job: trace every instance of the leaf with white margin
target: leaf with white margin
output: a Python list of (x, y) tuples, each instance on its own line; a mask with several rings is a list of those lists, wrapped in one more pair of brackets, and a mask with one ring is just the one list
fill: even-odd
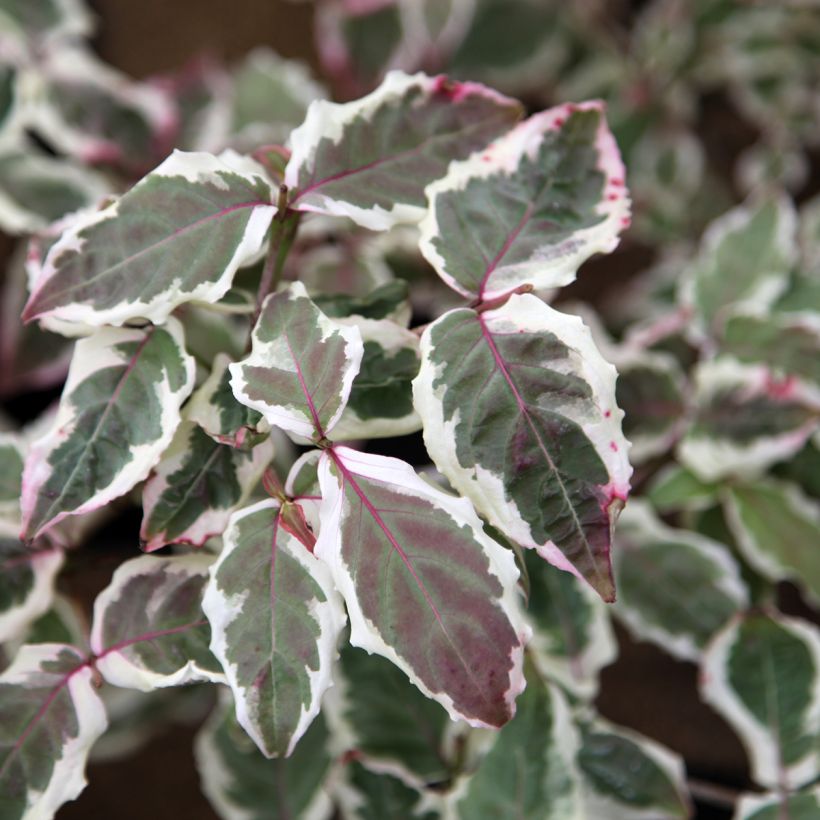
[(752, 613), (731, 622), (712, 642), (703, 657), (700, 678), (700, 693), (703, 700), (717, 711), (737, 732), (749, 756), (752, 778), (762, 786), (786, 790), (796, 788), (815, 779), (820, 772), (820, 636), (815, 625), (776, 614)]
[(525, 547), (534, 548), (549, 562), (588, 581), (607, 602), (615, 598), (610, 562), (611, 531), (629, 491), (628, 445), (621, 431), (622, 411), (618, 409), (615, 396), (616, 371), (600, 354), (581, 319), (557, 312), (532, 295), (513, 295), (503, 307), (479, 313), (466, 308), (451, 310), (426, 329), (421, 339), (422, 367), (413, 385), (415, 406), (424, 423), (424, 441), (435, 464), (457, 490), (469, 498), (507, 538)]
[(24, 537), (33, 538), (66, 517), (95, 510), (122, 495), (144, 479), (169, 444), (180, 421), (180, 406), (193, 389), (194, 360), (185, 353), (181, 326), (172, 318), (166, 326), (147, 329), (105, 328), (77, 343), (53, 428), (33, 444), (26, 460), (21, 501)]
[(742, 795), (736, 805), (736, 809), (733, 820), (781, 820), (785, 817), (789, 820), (815, 820), (820, 814), (820, 785), (794, 794), (750, 794)]
[(85, 766), (90, 747), (107, 728), (105, 709), (93, 685), (93, 671), (85, 657), (74, 647), (54, 643), (23, 646), (12, 664), (0, 678), (0, 812), (5, 820), (33, 820), (51, 818), (62, 804), (76, 798), (86, 785)]
[(421, 421), (413, 406), (411, 382), (418, 373), (420, 361), (418, 335), (388, 320), (370, 320), (362, 318), (338, 319), (340, 324), (358, 327), (363, 341), (363, 355), (359, 371), (354, 379), (345, 409), (334, 431), (334, 438), (338, 440), (406, 435), (421, 429)]
[(185, 421), (178, 428), (173, 441), (156, 466), (143, 489), (143, 517), (140, 532), (141, 548), (150, 552), (171, 543), (201, 546), (210, 538), (222, 534), (233, 511), (247, 500), (275, 455), (271, 439), (261, 442), (247, 452), (216, 441), (195, 424)]
[(820, 391), (788, 377), (779, 380), (765, 365), (744, 365), (729, 358), (700, 362), (693, 374), (695, 411), (690, 428), (676, 450), (680, 461), (703, 481), (714, 481), (732, 474), (748, 478), (761, 473), (773, 463), (787, 458), (800, 449), (815, 430), (820, 416)]
[(540, 291), (572, 282), (581, 263), (597, 252), (608, 253), (617, 246), (620, 232), (629, 224), (630, 202), (624, 186), (625, 171), (615, 141), (606, 123), (601, 101), (567, 104), (536, 114), (464, 162), (451, 163), (446, 175), (426, 188), (430, 211), (420, 225), (422, 253), (448, 285), (465, 295), (487, 301), (528, 282)]
[(684, 764), (679, 756), (652, 740), (634, 731), (598, 719), (590, 724), (580, 724), (581, 741), (577, 759), (582, 778), (583, 818), (606, 818), (610, 820), (684, 820), (692, 815), (686, 784)]
[(293, 209), (348, 217), (361, 226), (382, 231), (402, 222), (418, 222), (425, 214), (424, 186), (445, 175), (449, 163), (479, 151), (514, 125), (521, 115), (521, 104), (478, 84), (453, 82), (443, 75), (431, 78), (421, 73), (410, 76), (393, 70), (376, 90), (361, 99), (344, 104), (321, 101), (311, 103), (304, 123), (291, 134), (292, 155), (285, 172), (285, 183), (295, 192), (290, 204)]
[(714, 506), (718, 497), (719, 485), (700, 481), (692, 472), (677, 464), (670, 464), (655, 475), (646, 491), (646, 497), (660, 514), (685, 510), (701, 511)]
[(95, 602), (90, 646), (97, 656), (95, 665), (104, 678), (113, 685), (145, 691), (197, 681), (224, 682), (225, 678), (218, 662), (209, 649), (211, 631), (201, 606), (203, 592), (214, 557), (205, 553), (175, 556), (141, 556), (118, 566), (108, 587), (99, 594)]
[(16, 526), (0, 520), (0, 643), (17, 636), (28, 624), (47, 611), (53, 600), (55, 580), (64, 559), (63, 551), (47, 542), (40, 542), (29, 548), (19, 540)]
[(682, 281), (682, 301), (693, 307), (701, 330), (710, 335), (723, 323), (727, 309), (746, 308), (765, 311), (787, 287), (789, 272), (797, 257), (796, 227), (797, 221), (793, 205), (786, 198), (771, 198), (754, 205), (746, 204), (729, 211), (711, 224), (704, 234), (697, 259), (687, 271)]
[(475, 726), (500, 727), (515, 713), (515, 699), (524, 686), (522, 667), (523, 647), (529, 633), (519, 610), (516, 585), (518, 574), (513, 555), (488, 537), (468, 501), (443, 493), (420, 478), (409, 465), (397, 459), (360, 453), (343, 446), (325, 452), (318, 468), (322, 499), (320, 532), (314, 553), (330, 566), (336, 585), (345, 599), (351, 623), (351, 644), (386, 657), (398, 666), (422, 692), (441, 703), (453, 719), (461, 718)]
[(616, 659), (618, 653), (617, 645), (606, 605), (590, 586), (550, 565), (530, 550), (524, 555), (530, 584), (528, 618), (532, 626), (533, 636), (528, 646), (530, 657), (543, 677), (552, 679), (575, 696), (588, 700), (594, 698), (598, 691), (600, 670)]
[(315, 449), (302, 454), (291, 466), (285, 484), (285, 492), (288, 498), (304, 500), (320, 500), (321, 496), (318, 478), (318, 466), (322, 450)]
[[(408, 297), (410, 288), (406, 281), (395, 278), (377, 286), (362, 296), (356, 296), (345, 293), (313, 293), (312, 297), (317, 306), (330, 318), (358, 317), (374, 320), (388, 320), (405, 328), (409, 325), (411, 317), (411, 308)], [(364, 255), (367, 250), (363, 248), (360, 252)]]
[(10, 433), (0, 433), (0, 521), (19, 521), (20, 499), (22, 487), (22, 476), (27, 447), (21, 435)]
[(343, 605), (326, 566), (316, 558), (284, 527), (278, 500), (268, 499), (234, 513), (224, 536), (224, 548), (212, 568), (202, 605), (212, 629), (211, 649), (222, 664), (235, 698), (237, 719), (266, 757), (288, 757), (319, 711), (322, 695), (332, 683), (331, 676), (339, 635), (346, 621)]
[(0, 28), (5, 36), (13, 36), (19, 40), (36, 42), (41, 45), (46, 41), (62, 39), (71, 39), (89, 36), (93, 28), (93, 19), (80, 0), (5, 0), (0, 11)]
[(758, 482), (727, 485), (723, 490), (724, 507), (728, 524), (744, 557), (755, 570), (774, 582), (787, 578), (809, 592), (815, 601), (820, 601), (820, 504), (802, 492), (796, 484), (767, 480)]
[(43, 316), (94, 325), (121, 324), (137, 317), (163, 324), (177, 306), (189, 301), (217, 302), (227, 293), (237, 269), (259, 253), (275, 211), (271, 188), (261, 167), (247, 159), (228, 154), (218, 158), (209, 154), (175, 152), (109, 207), (79, 218), (50, 249), (23, 316), (26, 321)]
[(266, 298), (252, 337), (252, 351), (248, 357), (229, 366), (232, 391), (239, 402), (261, 412), (268, 422), (303, 440), (320, 439), (329, 434), (342, 414), (363, 354), (361, 335), (356, 327), (347, 327), (327, 318), (310, 299), (302, 283), (294, 282), (285, 289)]
[(697, 661), (709, 640), (734, 615), (748, 605), (748, 596), (737, 565), (728, 549), (722, 544), (695, 532), (668, 527), (655, 516), (648, 504), (640, 500), (632, 500), (621, 516), (615, 540), (615, 568), (620, 600), (613, 606), (613, 614), (623, 621), (637, 639), (651, 641), (674, 656), (683, 659)]
[(557, 688), (539, 679), (536, 673), (528, 673), (528, 686), (519, 699), (518, 711), (514, 719), (500, 731), (474, 774), (462, 780), (447, 798), (447, 820), (472, 820), (476, 818), (519, 818), (523, 820), (582, 820), (579, 783), (574, 761), (578, 740), (567, 703)]
[(329, 820), (335, 808), (324, 788), (332, 763), (328, 748), (329, 734), (321, 713), (310, 727), (289, 758), (267, 759), (259, 750), (236, 721), (230, 697), (227, 692), (197, 736), (194, 749), (203, 792), (219, 816), (225, 820), (291, 820), (298, 817), (302, 820)]

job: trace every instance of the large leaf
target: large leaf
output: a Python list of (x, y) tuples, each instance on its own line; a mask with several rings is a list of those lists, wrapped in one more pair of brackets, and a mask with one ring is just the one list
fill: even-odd
[(418, 222), (425, 213), (424, 187), (445, 174), (450, 161), (467, 157), (507, 131), (521, 115), (520, 104), (475, 83), (456, 83), (443, 76), (407, 75), (396, 71), (389, 73), (382, 84), (368, 96), (345, 105), (323, 101), (311, 103), (305, 122), (291, 134), (292, 156), (285, 173), (285, 183), (296, 192), (290, 201), (294, 209), (349, 217), (364, 227), (383, 231), (400, 222)]
[(322, 696), (331, 683), (331, 673), (340, 632), (345, 622), (344, 608), (326, 567), (289, 532), (278, 501), (268, 499), (235, 513), (224, 536), (224, 548), (213, 568), (202, 606), (212, 627), (212, 648), (224, 669), (235, 698), (238, 721), (266, 756), (288, 756), (318, 713)]
[(586, 579), (607, 600), (614, 600), (609, 553), (612, 528), (629, 490), (628, 446), (621, 432), (622, 413), (615, 404), (615, 369), (602, 358), (580, 318), (560, 314), (532, 295), (512, 296), (503, 307), (481, 313), (468, 309), (451, 310), (425, 330), (422, 340), (422, 367), (414, 385), (414, 402), (424, 424), (425, 443), (440, 472), (511, 540), (536, 550), (549, 562)]
[(23, 316), (26, 320), (45, 315), (94, 325), (119, 324), (140, 317), (161, 324), (178, 305), (191, 300), (216, 302), (227, 293), (237, 268), (259, 252), (275, 211), (271, 189), (259, 165), (233, 154), (218, 159), (208, 154), (175, 152), (118, 200), (106, 208), (78, 219), (50, 250)]
[(519, 614), (516, 585), (518, 575), (512, 554), (485, 535), (468, 501), (447, 495), (419, 478), (409, 465), (395, 459), (360, 453), (341, 447), (324, 453), (318, 472), (322, 493), (321, 530), (314, 552), (331, 566), (335, 583), (344, 597), (351, 621), (351, 643), (390, 659), (427, 695), (439, 701), (454, 718), (462, 718), (474, 725), (499, 727), (513, 716), (515, 698), (523, 686), (522, 661), (523, 645), (528, 631)]
[(483, 151), (449, 167), (447, 175), (426, 189), (431, 209), (421, 225), (421, 250), (447, 284), (467, 296), (488, 299), (528, 282), (540, 290), (571, 283), (580, 264), (596, 252), (609, 252), (617, 245), (619, 233), (629, 224), (630, 203), (624, 187), (624, 168), (614, 140), (605, 122), (602, 102), (570, 103), (535, 115)]
[(202, 596), (213, 556), (204, 554), (165, 557), (143, 556), (127, 561), (116, 570), (110, 584), (95, 600), (91, 639), (91, 648), (97, 656), (96, 667), (106, 680), (115, 685), (144, 691), (201, 680), (223, 682), (222, 669), (207, 647), (212, 636), (201, 606)]
[(169, 443), (180, 420), (180, 406), (193, 389), (194, 361), (184, 351), (181, 326), (173, 319), (166, 327), (154, 327), (146, 331), (107, 327), (77, 343), (53, 429), (33, 444), (26, 461), (21, 502), (24, 536), (31, 539), (69, 515), (76, 515), (100, 508), (144, 479)]
[(106, 729), (107, 721), (103, 705), (93, 686), (94, 672), (78, 650), (61, 644), (40, 644), (22, 647), (12, 665), (0, 676), (0, 815), (6, 820), (51, 818), (62, 804), (76, 798), (86, 785), (84, 769), (90, 747)]
[(805, 622), (765, 613), (754, 613), (733, 622), (715, 638), (704, 657), (700, 679), (702, 697), (732, 725), (743, 742), (749, 756), (754, 780), (769, 788), (792, 789), (815, 779), (820, 772), (820, 638), (815, 627)]
[(261, 412), (269, 423), (305, 439), (320, 439), (329, 433), (342, 414), (363, 354), (360, 332), (354, 327), (345, 327), (327, 318), (309, 298), (303, 285), (297, 281), (283, 291), (267, 298), (254, 331), (252, 352), (247, 358), (229, 366), (232, 388), (238, 401)]

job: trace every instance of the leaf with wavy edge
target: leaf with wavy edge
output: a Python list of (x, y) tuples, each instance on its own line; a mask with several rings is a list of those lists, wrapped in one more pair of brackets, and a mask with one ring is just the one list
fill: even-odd
[(349, 611), (352, 644), (390, 659), (426, 694), (441, 703), (453, 718), (462, 718), (477, 726), (501, 726), (514, 715), (514, 699), (523, 687), (522, 654), (528, 631), (519, 611), (516, 586), (518, 575), (513, 556), (488, 537), (468, 501), (445, 494), (420, 478), (410, 466), (399, 460), (338, 447), (324, 453), (318, 470), (322, 496), (320, 533), (314, 553), (328, 564)]
[(615, 403), (615, 369), (603, 359), (581, 319), (559, 313), (531, 295), (513, 295), (502, 308), (479, 313), (465, 308), (448, 312), (425, 330), (421, 340), (422, 367), (413, 385), (415, 406), (422, 418), (427, 449), (441, 473), (509, 538), (525, 547), (536, 549), (549, 562), (588, 581), (606, 601), (615, 599), (609, 555), (612, 529), (629, 490), (628, 445), (621, 431), (622, 412)]
[(337, 653), (337, 642), (346, 620), (342, 603), (327, 568), (287, 531), (280, 516), (280, 503), (270, 498), (234, 513), (224, 536), (224, 548), (212, 569), (202, 605), (212, 628), (211, 649), (222, 664), (235, 698), (237, 720), (267, 757), (289, 756), (318, 713), (322, 696), (331, 683), (331, 669)]
[(484, 300), (494, 298), (528, 282), (539, 291), (571, 283), (581, 263), (597, 252), (608, 253), (617, 246), (620, 232), (629, 225), (630, 203), (624, 184), (625, 172), (615, 141), (607, 126), (601, 101), (568, 103), (535, 115), (467, 160), (451, 164), (446, 175), (426, 188), (430, 209), (421, 224), (421, 252), (447, 284), (464, 295)]
[(261, 167), (251, 160), (229, 152), (218, 158), (209, 154), (175, 152), (108, 208), (79, 217), (50, 249), (23, 316), (26, 321), (44, 316), (93, 325), (122, 324), (137, 317), (163, 324), (177, 306), (189, 301), (217, 302), (227, 293), (237, 269), (259, 253), (275, 211), (272, 191)]
[(60, 644), (39, 644), (22, 647), (12, 664), (0, 677), (0, 808), (5, 820), (17, 820), (52, 817), (62, 804), (76, 798), (86, 785), (85, 764), (91, 746), (107, 727), (105, 709), (93, 686), (93, 670), (83, 655), (75, 648)]
[(91, 648), (97, 656), (96, 667), (106, 680), (115, 685), (145, 691), (197, 681), (225, 682), (222, 669), (208, 648), (211, 632), (201, 606), (203, 592), (214, 556), (207, 554), (192, 554), (179, 556), (142, 556), (126, 562), (118, 567), (109, 586), (96, 598), (91, 635)]
[(424, 187), (445, 174), (450, 161), (465, 158), (508, 130), (520, 118), (521, 104), (478, 84), (454, 82), (443, 76), (429, 77), (421, 73), (410, 76), (393, 70), (374, 92), (358, 100), (344, 104), (321, 101), (311, 103), (304, 123), (291, 134), (292, 155), (285, 172), (285, 183), (295, 192), (290, 203), (294, 209), (349, 217), (358, 224), (374, 230), (384, 230), (403, 222), (418, 222), (425, 214)]
[(342, 414), (363, 354), (361, 336), (357, 328), (342, 325), (326, 317), (309, 298), (303, 284), (295, 282), (282, 291), (267, 298), (253, 333), (253, 347), (249, 357), (229, 366), (232, 390), (238, 402), (260, 411), (268, 422), (303, 440), (320, 439), (330, 433)]

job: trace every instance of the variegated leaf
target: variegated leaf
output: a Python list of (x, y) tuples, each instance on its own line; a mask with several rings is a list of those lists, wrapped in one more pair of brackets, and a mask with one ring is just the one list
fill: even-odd
[(211, 632), (201, 607), (202, 597), (213, 556), (204, 554), (165, 557), (143, 556), (127, 561), (116, 570), (110, 584), (95, 600), (91, 639), (91, 648), (97, 656), (95, 665), (106, 680), (115, 685), (145, 691), (197, 681), (224, 681), (221, 667), (208, 648)]
[(298, 458), (293, 464), (289, 472), (285, 485), (285, 493), (289, 498), (320, 500), (320, 490), (318, 480), (318, 466), (321, 455), (321, 450), (310, 450)]
[(602, 818), (609, 820), (684, 820), (692, 815), (685, 783), (684, 763), (678, 756), (659, 744), (633, 731), (598, 720), (594, 723), (580, 725), (581, 741), (577, 761), (582, 777), (582, 790), (585, 819)]
[(600, 101), (577, 104), (569, 103), (534, 115), (486, 149), (450, 166), (446, 176), (427, 187), (429, 210), (421, 225), (421, 251), (448, 285), (465, 295), (483, 300), (494, 298), (527, 282), (540, 291), (573, 282), (579, 265), (596, 252), (611, 252), (617, 244), (620, 232), (629, 224), (630, 204), (624, 185), (625, 171), (615, 141), (608, 128)]
[(274, 214), (271, 188), (260, 166), (237, 155), (212, 156), (208, 154), (175, 152), (112, 205), (77, 220), (50, 249), (24, 314), (25, 320), (46, 316), (94, 325), (119, 324), (139, 317), (161, 324), (178, 305), (188, 301), (216, 302), (227, 293), (237, 268), (259, 252)]
[(195, 739), (195, 754), (203, 791), (215, 810), (223, 820), (290, 820), (297, 817), (306, 820), (328, 820), (333, 814), (333, 805), (324, 787), (332, 761), (328, 746), (329, 736), (323, 717), (319, 715), (288, 759), (266, 759), (236, 721), (230, 699), (226, 696)]
[(24, 537), (33, 538), (69, 515), (77, 515), (102, 507), (145, 478), (171, 440), (180, 419), (180, 406), (193, 388), (194, 362), (184, 351), (181, 326), (174, 319), (165, 327), (153, 327), (146, 331), (107, 327), (78, 342), (52, 431), (33, 444), (26, 461), (21, 502)]
[(22, 41), (44, 42), (83, 37), (90, 35), (93, 28), (93, 18), (80, 0), (5, 0), (0, 11), (0, 27), (6, 36), (10, 35)]
[(616, 537), (615, 566), (619, 597), (613, 611), (638, 639), (649, 640), (676, 657), (697, 661), (709, 640), (735, 614), (747, 605), (748, 596), (735, 562), (725, 546), (697, 533), (668, 527), (655, 517), (645, 502), (633, 500), (622, 514)]
[(337, 651), (338, 638), (346, 620), (343, 606), (326, 566), (287, 530), (277, 500), (269, 499), (234, 513), (224, 537), (224, 548), (213, 568), (202, 605), (212, 627), (212, 650), (223, 666), (235, 698), (237, 720), (267, 757), (289, 756), (318, 713), (322, 696), (331, 683), (331, 670)]
[(0, 521), (13, 522), (19, 521), (20, 509), (20, 499), (22, 487), (22, 477), (27, 447), (22, 436), (11, 433), (0, 433)]
[(469, 502), (443, 493), (424, 481), (404, 462), (339, 447), (324, 453), (319, 469), (322, 500), (320, 533), (315, 554), (330, 565), (336, 585), (344, 596), (351, 622), (351, 643), (386, 657), (402, 669), (423, 692), (441, 703), (453, 718), (462, 718), (477, 726), (501, 726), (513, 716), (515, 698), (523, 687), (522, 654), (528, 631), (519, 614), (516, 585), (518, 575), (512, 554), (487, 537)]
[(346, 293), (316, 293), (312, 297), (317, 306), (330, 318), (360, 317), (373, 320), (389, 320), (404, 327), (408, 326), (411, 316), (411, 309), (408, 299), (409, 286), (406, 281), (398, 279), (388, 281), (376, 287), (363, 296), (353, 296)]
[(0, 677), (0, 808), (4, 820), (30, 820), (51, 818), (62, 804), (76, 798), (86, 785), (85, 766), (90, 747), (106, 729), (107, 721), (104, 707), (94, 688), (92, 668), (80, 652), (72, 647), (60, 644), (41, 644), (23, 647), (12, 664)]
[(820, 504), (800, 491), (794, 484), (769, 480), (725, 486), (723, 494), (727, 520), (744, 557), (759, 573), (775, 582), (788, 578), (809, 592), (816, 602), (820, 599)]
[(646, 496), (656, 510), (662, 514), (684, 510), (701, 510), (714, 506), (718, 497), (719, 486), (713, 483), (703, 482), (689, 470), (677, 464), (672, 464), (658, 472), (647, 489)]
[(615, 369), (602, 358), (581, 319), (559, 313), (531, 295), (513, 296), (500, 308), (479, 313), (469, 309), (451, 310), (425, 330), (421, 343), (422, 367), (414, 383), (414, 403), (423, 421), (426, 447), (441, 473), (509, 538), (525, 547), (534, 548), (550, 563), (586, 579), (605, 600), (614, 600), (609, 553), (612, 529), (629, 491), (630, 466), (615, 395)]
[(171, 543), (202, 546), (209, 538), (223, 534), (231, 513), (247, 499), (275, 454), (269, 438), (247, 452), (216, 441), (194, 423), (183, 422), (178, 428), (170, 447), (166, 450), (143, 489), (143, 517), (140, 535), (142, 549), (150, 552)]
[(327, 318), (309, 298), (303, 285), (297, 281), (284, 290), (267, 298), (254, 331), (252, 352), (247, 358), (229, 366), (232, 388), (237, 401), (261, 412), (268, 422), (304, 439), (321, 439), (331, 432), (343, 411), (362, 358), (363, 348), (359, 331), (354, 327), (345, 327)]
[(743, 795), (737, 803), (734, 820), (781, 820), (785, 817), (789, 820), (815, 820), (820, 814), (820, 785), (794, 794), (755, 794)]
[(444, 174), (451, 160), (463, 159), (508, 130), (521, 115), (521, 104), (474, 83), (455, 83), (444, 76), (409, 75), (396, 71), (389, 73), (382, 84), (368, 96), (345, 105), (322, 101), (311, 103), (304, 124), (292, 133), (290, 141), (293, 153), (286, 170), (285, 183), (295, 192), (290, 205), (297, 210), (347, 216), (366, 228), (384, 230), (402, 222), (418, 222), (425, 213), (424, 187)]
[(729, 722), (743, 742), (749, 756), (753, 780), (764, 786), (783, 790), (794, 789), (817, 778), (820, 770), (820, 639), (816, 627), (805, 622), (773, 614), (753, 613), (730, 623), (713, 641), (705, 654), (701, 668), (700, 685), (702, 698)]

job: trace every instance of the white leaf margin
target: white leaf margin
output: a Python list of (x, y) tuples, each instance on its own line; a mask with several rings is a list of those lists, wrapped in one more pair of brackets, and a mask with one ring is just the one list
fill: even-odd
[(814, 798), (819, 815), (820, 813), (820, 785), (815, 788), (797, 793), (785, 794), (742, 794), (736, 805), (733, 820), (755, 820), (755, 816), (762, 820), (768, 815), (758, 815), (767, 809), (776, 809), (785, 805), (792, 799), (807, 795)]

